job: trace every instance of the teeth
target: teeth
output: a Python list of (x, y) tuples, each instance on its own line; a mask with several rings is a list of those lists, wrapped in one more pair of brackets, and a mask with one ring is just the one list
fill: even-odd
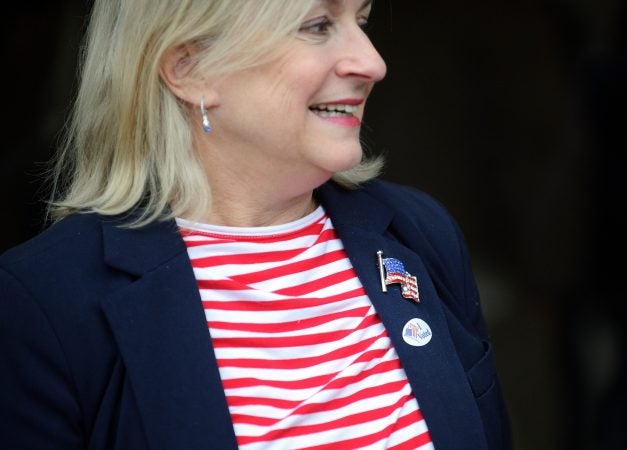
[(322, 110), (317, 113), (317, 114), (322, 117), (337, 117), (342, 116), (348, 114), (343, 112), (337, 111), (330, 111)]
[(318, 104), (320, 105), (315, 105), (311, 107), (311, 109), (320, 111), (324, 112), (326, 111), (333, 112), (337, 111), (342, 112), (349, 114), (355, 114), (358, 110), (358, 106), (354, 105), (336, 104)]

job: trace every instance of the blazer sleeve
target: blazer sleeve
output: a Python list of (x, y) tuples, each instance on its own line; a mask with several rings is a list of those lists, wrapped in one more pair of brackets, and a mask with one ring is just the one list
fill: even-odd
[(48, 449), (53, 450), (69, 450), (83, 448), (80, 418), (80, 407), (76, 400), (74, 384), (66, 358), (55, 332), (45, 314), (23, 284), (5, 270), (0, 267), (0, 384), (2, 391), (0, 395), (0, 448), (16, 450)]

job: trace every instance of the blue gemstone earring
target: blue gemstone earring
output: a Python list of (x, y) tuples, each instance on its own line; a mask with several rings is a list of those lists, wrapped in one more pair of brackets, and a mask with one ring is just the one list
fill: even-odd
[(206, 133), (210, 133), (212, 130), (211, 124), (208, 117), (207, 111), (205, 107), (204, 101), (204, 97), (205, 96), (201, 97), (200, 109), (202, 120), (203, 127), (203, 131)]

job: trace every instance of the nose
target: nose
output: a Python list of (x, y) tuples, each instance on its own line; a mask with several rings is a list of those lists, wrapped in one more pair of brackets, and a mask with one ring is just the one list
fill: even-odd
[(385, 62), (372, 43), (369, 38), (361, 28), (356, 27), (353, 31), (348, 33), (345, 37), (343, 57), (338, 61), (336, 68), (336, 72), (338, 76), (343, 77), (353, 76), (362, 78), (372, 82), (378, 82), (384, 78), (387, 70)]

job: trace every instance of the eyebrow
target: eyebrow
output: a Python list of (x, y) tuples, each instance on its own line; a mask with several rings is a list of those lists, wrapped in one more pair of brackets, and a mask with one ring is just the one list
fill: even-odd
[(372, 4), (373, 0), (365, 0), (364, 2), (363, 0), (361, 7), (359, 8), (359, 12), (360, 11), (366, 8)]
[[(329, 7), (335, 9), (339, 8), (343, 5), (344, 1), (345, 0), (323, 0), (325, 4), (326, 3), (327, 3)], [(373, 0), (364, 0), (358, 10), (360, 11), (366, 8), (372, 4)]]

